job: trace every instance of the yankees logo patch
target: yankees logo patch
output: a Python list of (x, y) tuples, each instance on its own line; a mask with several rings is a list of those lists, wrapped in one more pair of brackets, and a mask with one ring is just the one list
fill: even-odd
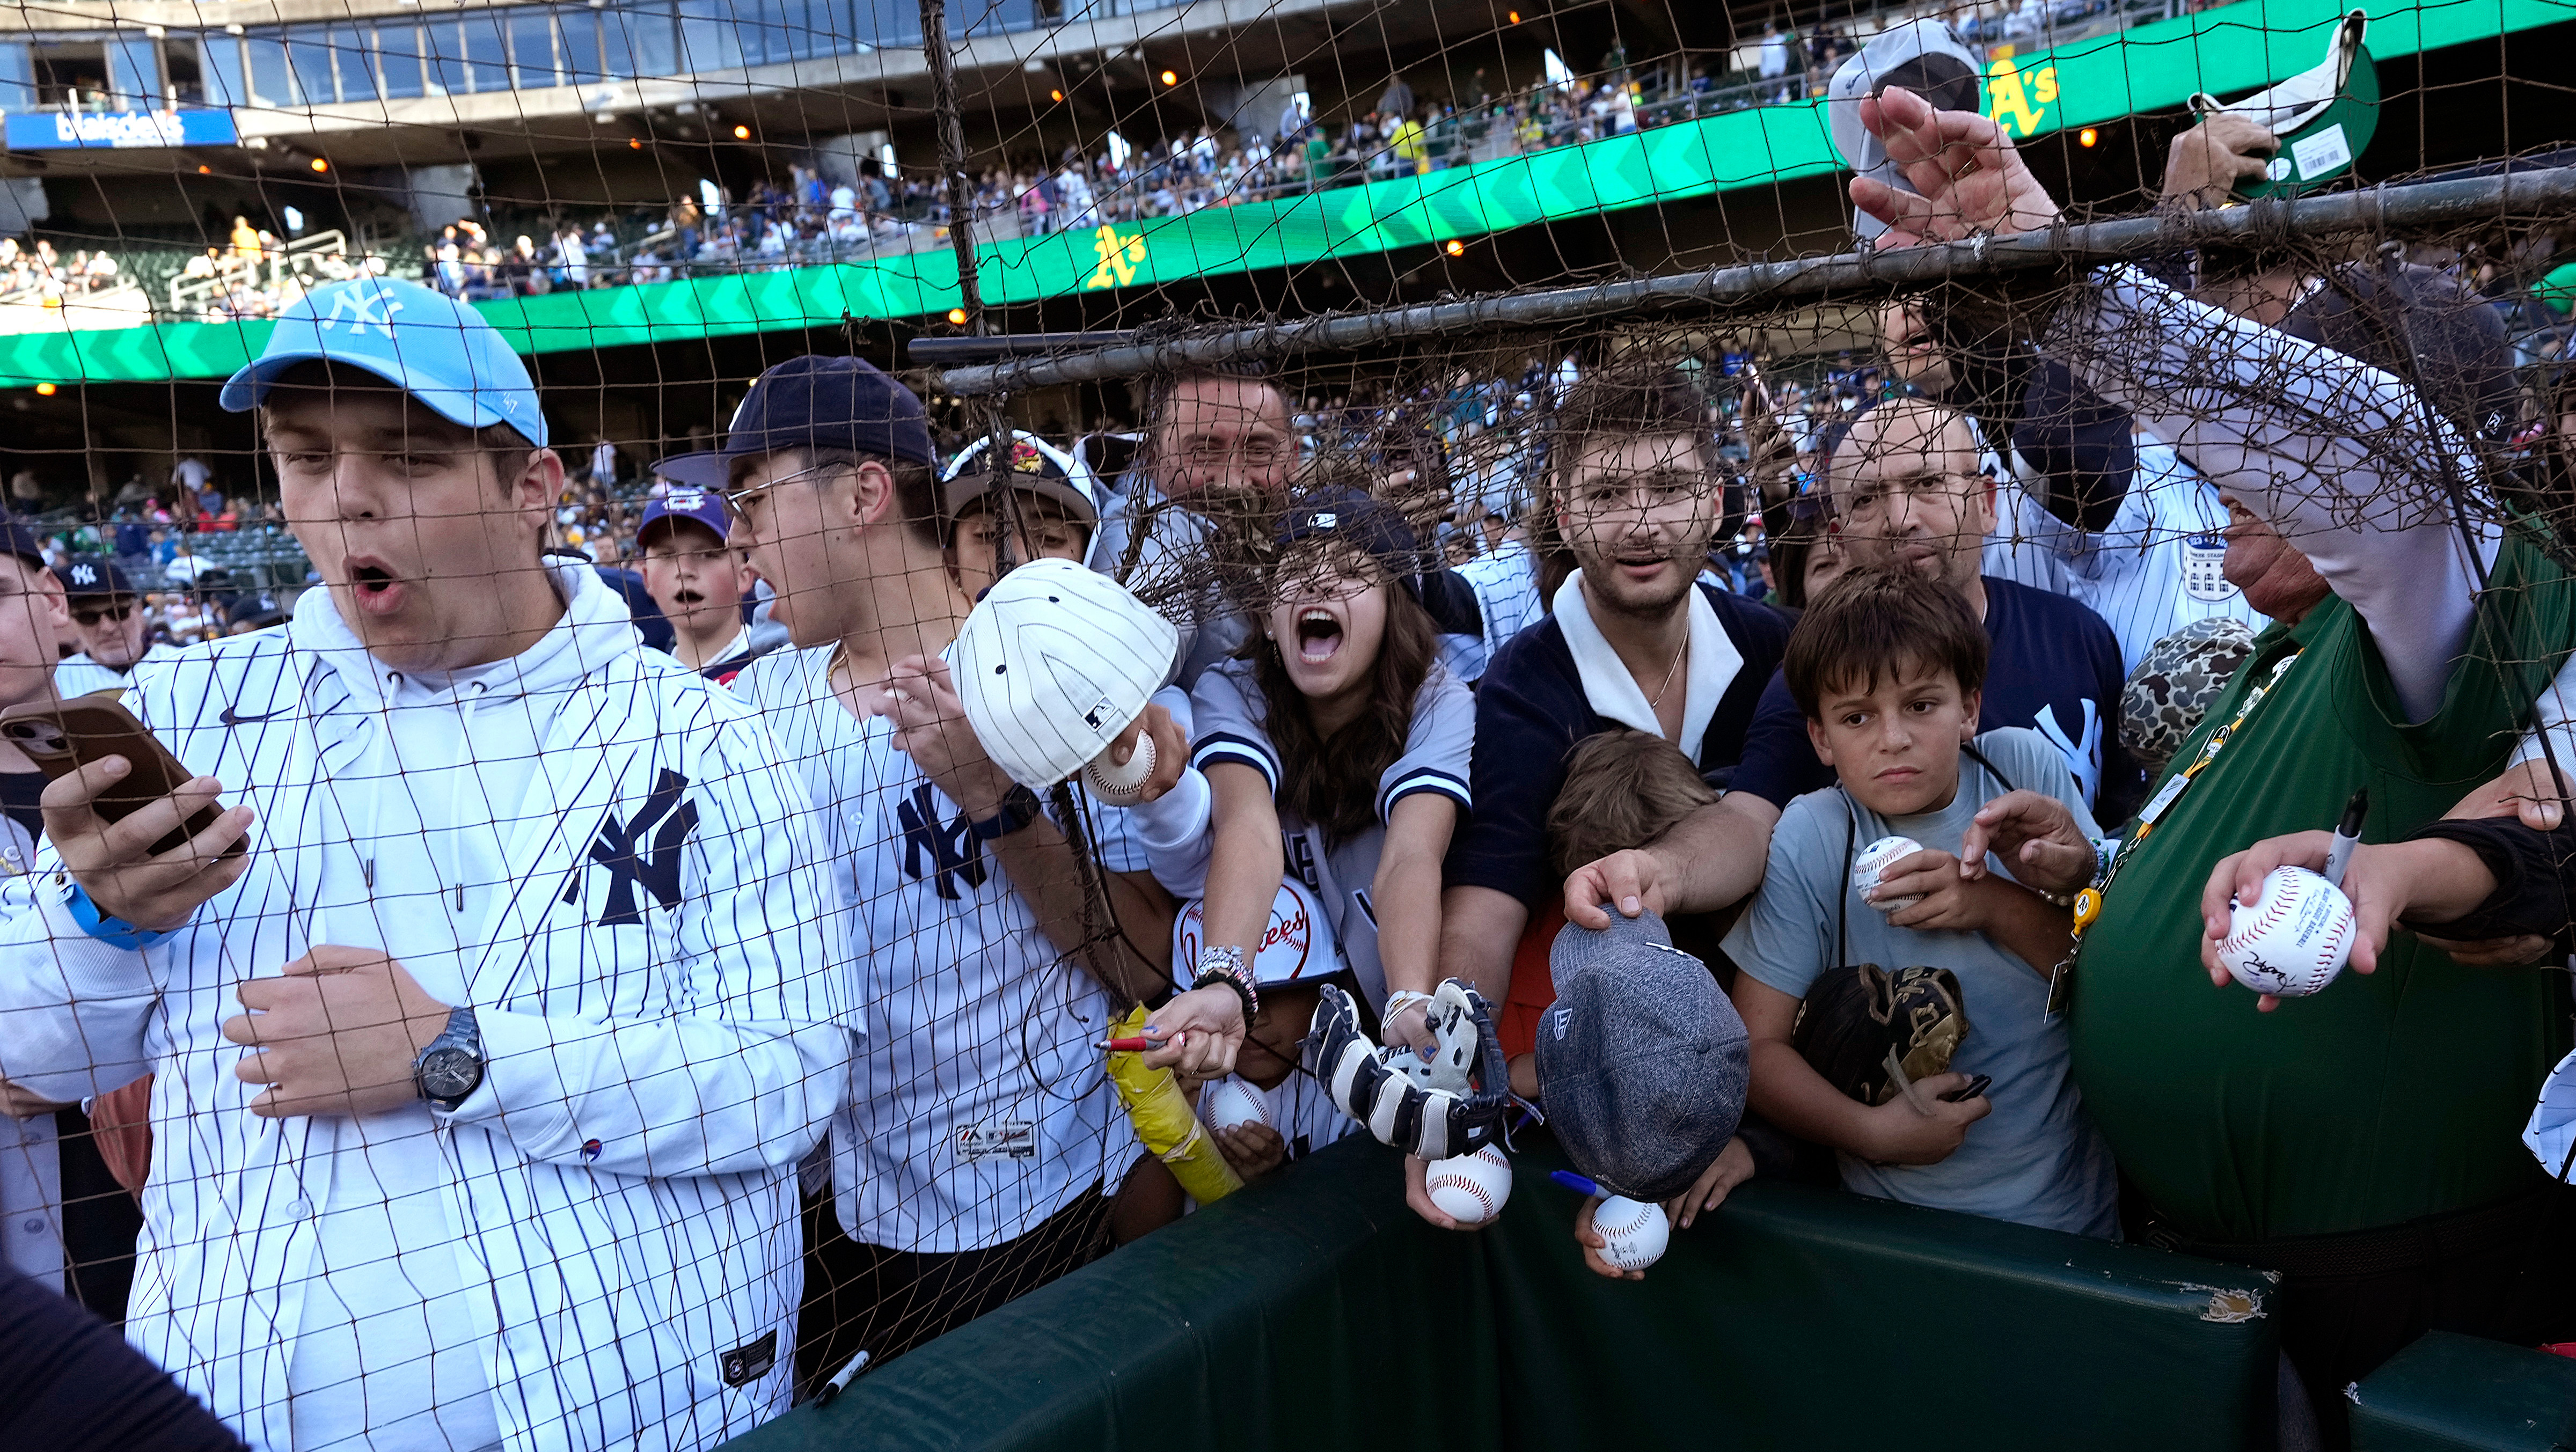
[(930, 875), (940, 898), (953, 901), (960, 896), (955, 880), (962, 877), (968, 889), (981, 889), (987, 874), (981, 842), (973, 837), (967, 816), (961, 811), (953, 822), (942, 824), (932, 786), (924, 783), (896, 807), (905, 840), (904, 872), (916, 881)]
[[(611, 884), (598, 927), (638, 924), (643, 922), (635, 891), (640, 884), (663, 908), (676, 908), (681, 898), (681, 855), (685, 841), (699, 821), (697, 804), (681, 802), (688, 783), (682, 775), (665, 767), (651, 793), (632, 818), (620, 824), (613, 806), (605, 816), (588, 857), (611, 873)], [(581, 881), (577, 875), (562, 899), (567, 905), (577, 900)], [(650, 854), (644, 851), (650, 833)]]

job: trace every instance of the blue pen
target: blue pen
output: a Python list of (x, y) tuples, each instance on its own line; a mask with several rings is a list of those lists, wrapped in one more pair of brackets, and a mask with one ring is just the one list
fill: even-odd
[(1606, 1199), (1606, 1194), (1597, 1183), (1579, 1174), (1569, 1170), (1550, 1171), (1550, 1179), (1565, 1187), (1587, 1196)]

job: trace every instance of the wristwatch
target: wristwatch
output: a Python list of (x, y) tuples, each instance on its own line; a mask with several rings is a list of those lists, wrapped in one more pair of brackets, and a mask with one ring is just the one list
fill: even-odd
[(443, 1031), (423, 1049), (415, 1064), (415, 1082), (420, 1096), (434, 1107), (452, 1113), (482, 1084), (486, 1067), (475, 1014), (469, 1007), (454, 1008)]
[(968, 824), (967, 830), (971, 838), (977, 841), (989, 841), (1010, 835), (1030, 825), (1041, 812), (1040, 800), (1027, 785), (1015, 782), (993, 817)]

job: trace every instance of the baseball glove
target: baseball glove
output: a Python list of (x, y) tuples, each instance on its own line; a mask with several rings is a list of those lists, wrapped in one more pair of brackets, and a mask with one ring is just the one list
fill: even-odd
[(1429, 1161), (1457, 1157), (1500, 1140), (1511, 1103), (1506, 1067), (1487, 1003), (1471, 989), (1451, 979), (1435, 992), (1430, 1021), (1440, 1048), (1430, 1061), (1408, 1048), (1379, 1048), (1363, 1030), (1357, 1006), (1339, 986), (1325, 984), (1306, 1045), (1310, 1068), (1325, 1085), (1334, 1104), (1381, 1142)]
[(1829, 972), (1813, 984), (1793, 1024), (1791, 1043), (1828, 1083), (1855, 1100), (1872, 1106), (1887, 1103), (1901, 1091), (1888, 1063), (1897, 1062), (1909, 1083), (1948, 1071), (1953, 1054), (1970, 1029), (1956, 975), (1946, 969), (1914, 965), (1890, 974), (1875, 964), (1865, 963)]

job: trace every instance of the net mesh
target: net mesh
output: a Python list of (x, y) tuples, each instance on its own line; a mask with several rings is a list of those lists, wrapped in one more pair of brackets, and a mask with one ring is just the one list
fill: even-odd
[[(1270, 1127), (1206, 1137), (1111, 1040), (1192, 976), (1209, 941), (1310, 953), (1380, 1009), (1394, 975), (1429, 966), (1440, 878), (1380, 857), (1408, 792), (1468, 813), (1467, 692), (1581, 563), (1615, 564), (1625, 530), (1717, 588), (1800, 608), (1848, 566), (1941, 550), (2085, 603), (2111, 626), (2128, 682), (2103, 724), (2144, 771), (2093, 770), (2104, 823), (2133, 807), (2228, 679), (2209, 619), (2265, 623), (2257, 583), (2221, 566), (2232, 499), (2323, 563), (2399, 538), (2469, 598), (2506, 548), (2538, 552), (2511, 589), (2576, 563), (2570, 376), (2566, 25), (2520, 7), (2391, 13), (2321, 93), (2274, 98), (2280, 136), (2228, 154), (2190, 109), (2334, 70), (2337, 11), (2278, 0), (1881, 8), (995, 2), (481, 5), (433, 12), (356, 0), (308, 20), (233, 24), (0, 8), (0, 352), (10, 510), (55, 572), (0, 591), (0, 684), (58, 730), (6, 736), (11, 925), (0, 937), (0, 1064), (16, 1136), (0, 1172), (10, 1258), (101, 1311), (259, 1445), (713, 1443), (1068, 1272), (1351, 1129), (1298, 1060), (1315, 974), (1271, 982), (1239, 1065)], [(1022, 801), (968, 722), (977, 686), (933, 665), (996, 582), (1048, 555), (1090, 565), (1177, 629), (1180, 666), (1144, 733), (1202, 764), (1216, 820), (1176, 846), (1080, 778)], [(1946, 23), (1963, 70), (1898, 55), (1879, 73), (1994, 118), (2064, 215), (2028, 236), (1866, 254), (1826, 93), (1837, 69), (1911, 20)], [(502, 327), (551, 429), (402, 400), (379, 385), (409, 368), (493, 374), (384, 312), (377, 361), (289, 374), (261, 412), (231, 412), (218, 387), (328, 288), (417, 282)], [(113, 688), (210, 802), (257, 809), (247, 857), (164, 880), (126, 863), (142, 831), (45, 841), (41, 775), (135, 742), (115, 718), (44, 703)], [(755, 377), (807, 354), (870, 359), (921, 401), (933, 464), (810, 448), (656, 467), (725, 444)], [(434, 1118), (412, 1090), (414, 1060), (459, 1004), (478, 1012), (479, 1097)], [(2528, 704), (2568, 644), (2481, 629), (2446, 648)], [(1372, 719), (1324, 731), (1291, 696), (1374, 630)], [(1264, 858), (1214, 841), (1249, 796), (1276, 822), (1289, 897), (1261, 917)], [(624, 641), (630, 613), (651, 644), (721, 682), (718, 704)], [(75, 875), (98, 912), (176, 933), (119, 940), (62, 900)], [(1073, 634), (1107, 659), (1134, 623), (1084, 617)], [(238, 1070), (263, 1031), (309, 1052)]]

